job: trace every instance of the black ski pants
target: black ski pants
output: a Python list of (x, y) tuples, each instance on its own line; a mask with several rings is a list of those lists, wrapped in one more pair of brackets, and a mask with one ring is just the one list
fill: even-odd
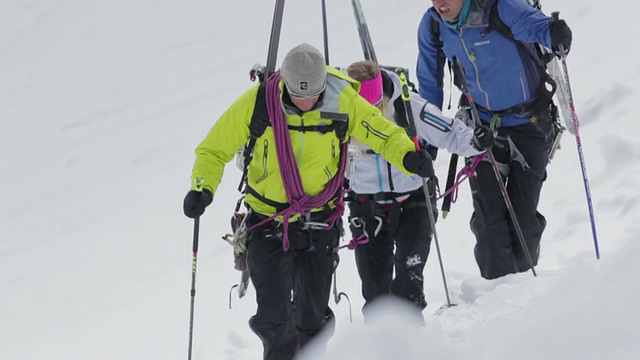
[[(492, 149), (497, 162), (507, 165), (508, 175), (501, 174), (502, 180), (505, 186), (527, 247), (531, 256), (533, 266), (537, 265), (539, 254), (541, 237), (546, 225), (546, 218), (537, 209), (543, 183), (546, 178), (546, 169), (549, 159), (548, 155), (553, 140), (551, 134), (552, 125), (547, 114), (538, 120), (537, 124), (529, 123), (512, 127), (502, 127), (498, 129), (498, 136), (509, 136), (527, 163), (515, 160), (497, 146)], [(472, 192), (474, 211), (470, 221), (470, 227), (476, 238), (474, 255), (482, 277), (486, 279), (495, 279), (508, 274), (527, 271), (530, 267), (508, 211), (506, 203), (503, 197), (491, 163), (483, 160), (476, 169), (477, 176), (469, 178)]]
[[(271, 222), (252, 231), (247, 237), (247, 261), (251, 280), (256, 290), (257, 304), (257, 312), (249, 321), (250, 327), (260, 338), (263, 343), (265, 360), (292, 360), (297, 352), (325, 328), (332, 333), (335, 326), (332, 310), (328, 307), (333, 270), (338, 258), (336, 251), (342, 229), (341, 221), (329, 230), (301, 230), (301, 225), (291, 223), (289, 233), (290, 249), (285, 252), (282, 247), (282, 226), (276, 222)], [(262, 218), (254, 214), (250, 216), (249, 225), (257, 223)], [(319, 219), (312, 216), (311, 221), (323, 221), (326, 217)]]
[[(415, 305), (419, 313), (428, 305), (425, 299), (423, 272), (430, 250), (432, 231), (430, 224), (423, 189), (419, 188), (407, 199), (401, 203), (381, 204), (362, 195), (354, 194), (355, 199), (349, 203), (350, 211), (350, 229), (354, 237), (361, 235), (364, 228), (371, 237), (369, 242), (358, 246), (355, 250), (356, 262), (362, 285), (362, 294), (365, 300), (363, 311), (366, 320), (368, 306), (381, 296), (390, 295), (406, 300)], [(432, 206), (434, 210), (434, 218), (437, 217), (435, 199), (432, 195)], [(375, 232), (379, 223), (378, 219), (382, 220), (379, 232)], [(355, 217), (365, 221), (363, 225), (358, 221), (354, 222)]]

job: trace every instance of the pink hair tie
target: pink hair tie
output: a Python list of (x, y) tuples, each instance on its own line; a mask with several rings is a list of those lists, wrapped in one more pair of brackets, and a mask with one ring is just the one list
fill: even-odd
[(383, 93), (382, 78), (381, 72), (379, 72), (377, 76), (372, 79), (360, 82), (361, 86), (359, 94), (364, 98), (370, 103), (376, 105), (382, 100)]

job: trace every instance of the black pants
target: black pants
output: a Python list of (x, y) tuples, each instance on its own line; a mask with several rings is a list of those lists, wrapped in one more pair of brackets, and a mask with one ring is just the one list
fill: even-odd
[[(427, 305), (424, 293), (424, 282), (423, 271), (429, 254), (432, 234), (423, 190), (421, 188), (411, 194), (410, 198), (401, 203), (386, 205), (379, 204), (374, 201), (362, 199), (355, 195), (355, 200), (350, 202), (350, 219), (359, 218), (364, 219), (367, 232), (372, 237), (378, 224), (376, 216), (383, 220), (381, 229), (368, 243), (360, 245), (355, 249), (356, 262), (362, 285), (362, 293), (365, 300), (363, 311), (366, 320), (367, 316), (366, 308), (380, 296), (391, 295), (404, 299), (415, 305), (420, 313)], [(350, 221), (350, 228), (353, 236), (356, 237), (363, 233), (363, 227), (357, 227)], [(432, 206), (434, 210), (434, 219), (437, 214), (435, 199), (432, 195)], [(392, 276), (395, 268), (395, 278)]]
[[(257, 312), (249, 321), (251, 329), (259, 336), (263, 343), (265, 360), (283, 360), (292, 359), (299, 350), (326, 327), (332, 332), (335, 325), (332, 310), (328, 307), (334, 262), (337, 258), (336, 250), (341, 232), (341, 223), (328, 230), (301, 230), (297, 224), (290, 225), (290, 248), (286, 253), (282, 248), (282, 234), (274, 221), (251, 232), (247, 240), (247, 259), (251, 280), (256, 290), (257, 302)], [(260, 220), (251, 217), (249, 223), (255, 223)], [(315, 222), (321, 220), (312, 218)]]
[[(497, 161), (508, 164), (508, 176), (502, 175), (502, 180), (505, 185), (518, 222), (520, 226), (534, 266), (538, 261), (542, 233), (546, 225), (546, 219), (537, 210), (541, 189), (546, 176), (546, 167), (549, 161), (548, 152), (552, 144), (551, 133), (551, 124), (547, 117), (541, 117), (537, 124), (526, 124), (513, 127), (499, 128), (498, 135), (509, 136), (530, 167), (526, 168), (519, 162), (511, 160), (495, 146), (493, 151)], [(477, 240), (474, 251), (475, 258), (482, 277), (488, 279), (494, 279), (512, 273), (528, 271), (530, 267), (509, 214), (493, 169), (489, 162), (482, 161), (476, 169), (477, 176), (469, 179), (473, 198), (474, 212), (470, 221), (470, 227)]]

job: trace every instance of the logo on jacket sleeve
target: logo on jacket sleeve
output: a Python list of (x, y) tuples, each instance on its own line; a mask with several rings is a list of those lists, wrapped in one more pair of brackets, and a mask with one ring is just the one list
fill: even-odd
[(442, 118), (435, 116), (426, 109), (427, 105), (426, 103), (425, 106), (421, 109), (420, 114), (420, 120), (425, 123), (443, 132), (447, 132), (451, 131), (451, 128), (453, 124), (453, 119), (449, 122)]

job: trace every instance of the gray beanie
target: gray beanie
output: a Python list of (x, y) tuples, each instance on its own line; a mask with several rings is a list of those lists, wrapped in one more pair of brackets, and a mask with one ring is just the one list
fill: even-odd
[(281, 75), (290, 94), (297, 97), (309, 97), (318, 95), (325, 89), (327, 72), (323, 56), (316, 48), (306, 43), (302, 43), (289, 51), (283, 61), (280, 71)]

